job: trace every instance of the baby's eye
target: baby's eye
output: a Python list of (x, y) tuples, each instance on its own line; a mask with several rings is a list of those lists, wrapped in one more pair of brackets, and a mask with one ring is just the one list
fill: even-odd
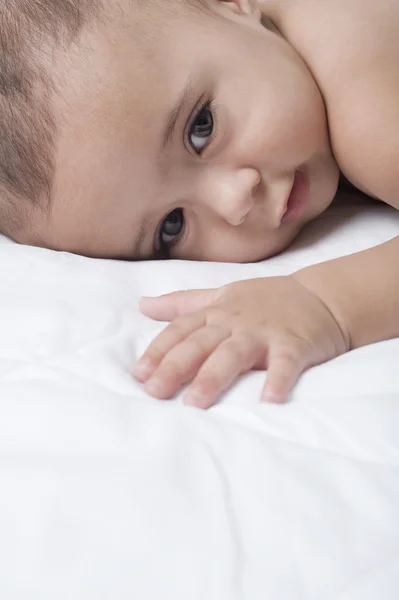
[(208, 145), (214, 129), (214, 121), (209, 102), (206, 105), (202, 107), (196, 115), (188, 133), (188, 141), (193, 149), (197, 154), (201, 154)]
[(166, 216), (161, 225), (158, 236), (159, 236), (158, 242), (160, 249), (166, 250), (174, 244), (183, 234), (185, 226), (185, 220), (183, 210), (179, 208), (173, 211)]

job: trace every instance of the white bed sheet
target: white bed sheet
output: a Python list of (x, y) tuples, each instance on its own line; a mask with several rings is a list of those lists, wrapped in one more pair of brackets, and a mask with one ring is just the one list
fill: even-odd
[(228, 265), (175, 262), (133, 264), (94, 260), (15, 245), (2, 238), (0, 246), (1, 291), (0, 303), (0, 599), (13, 600), (399, 600), (399, 339), (360, 349), (305, 373), (286, 407), (259, 405), (258, 399), (265, 375), (250, 373), (226, 394), (222, 402), (207, 412), (183, 407), (179, 399), (164, 404), (146, 396), (130, 375), (132, 365), (162, 325), (146, 320), (137, 310), (138, 297), (183, 288), (216, 286), (235, 279), (288, 273), (308, 264), (372, 246), (399, 234), (399, 214), (385, 206), (356, 200), (334, 206), (308, 228), (289, 251), (262, 264)]

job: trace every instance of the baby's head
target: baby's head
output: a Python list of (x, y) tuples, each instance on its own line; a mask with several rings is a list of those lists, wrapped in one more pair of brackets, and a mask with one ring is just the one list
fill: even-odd
[(15, 0), (0, 0), (0, 125), (0, 228), (17, 241), (91, 256), (128, 259), (162, 257), (245, 262), (263, 259), (287, 247), (305, 223), (325, 211), (337, 189), (338, 170), (330, 149), (324, 105), (319, 91), (303, 61), (261, 14), (256, 0)]

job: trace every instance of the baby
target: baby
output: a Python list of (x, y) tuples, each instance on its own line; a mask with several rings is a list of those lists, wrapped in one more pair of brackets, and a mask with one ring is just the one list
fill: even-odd
[[(129, 260), (163, 258), (242, 262), (259, 261), (286, 248), (305, 224), (325, 211), (335, 197), (340, 180), (399, 209), (399, 4), (388, 0), (61, 0), (0, 0), (0, 221), (3, 232), (19, 242), (88, 255)], [(190, 381), (184, 402), (204, 408), (212, 405), (240, 374), (256, 368), (269, 370), (262, 399), (282, 403), (303, 371), (359, 346), (399, 336), (399, 238), (375, 248), (304, 269), (289, 276), (249, 280), (210, 290), (181, 292), (141, 301), (141, 310), (150, 317), (173, 322), (153, 341), (133, 373), (150, 394), (167, 399)]]

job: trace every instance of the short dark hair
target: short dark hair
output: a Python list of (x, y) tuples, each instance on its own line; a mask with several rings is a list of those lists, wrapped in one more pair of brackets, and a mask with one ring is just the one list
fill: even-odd
[(19, 225), (21, 218), (21, 203), (29, 199), (36, 206), (50, 198), (54, 167), (55, 145), (55, 125), (52, 112), (52, 88), (51, 63), (56, 46), (60, 44), (68, 45), (79, 33), (84, 25), (100, 9), (100, 0), (0, 0), (0, 231), (12, 236), (12, 230)]

